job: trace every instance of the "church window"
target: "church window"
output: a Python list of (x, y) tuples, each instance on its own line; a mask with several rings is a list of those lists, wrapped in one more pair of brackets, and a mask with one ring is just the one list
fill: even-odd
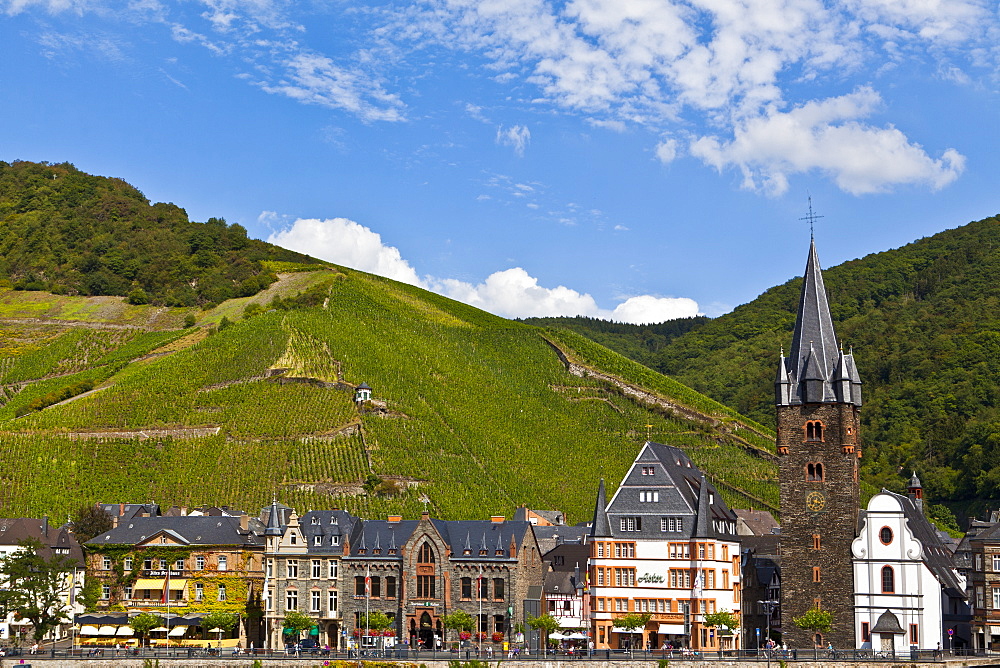
[(883, 544), (888, 545), (892, 542), (893, 538), (893, 533), (891, 527), (885, 526), (880, 529), (879, 534), (879, 539)]
[(882, 585), (882, 593), (895, 593), (895, 584), (894, 571), (891, 566), (883, 566), (881, 573)]
[(824, 481), (823, 463), (813, 463), (811, 462), (806, 465), (806, 481)]
[(814, 442), (823, 441), (823, 435), (824, 427), (821, 421), (808, 421), (805, 425), (805, 429), (806, 441), (812, 441)]
[(435, 562), (435, 557), (432, 549), (429, 543), (425, 542), (421, 547), (418, 553), (418, 563), (427, 564), (431, 564)]

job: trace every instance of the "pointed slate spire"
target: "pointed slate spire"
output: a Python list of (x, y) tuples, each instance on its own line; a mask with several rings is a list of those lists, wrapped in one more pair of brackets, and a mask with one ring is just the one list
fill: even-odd
[(500, 532), (498, 532), (497, 540), (495, 548), (495, 553), (500, 554), (504, 552), (504, 547), (502, 539), (502, 536)]
[(463, 553), (469, 555), (467, 554), (471, 554), (472, 549), (471, 546), (471, 532), (467, 532), (467, 536), (463, 548)]
[(281, 524), (280, 513), (276, 499), (273, 500), (268, 513), (268, 519), (264, 534), (266, 536), (279, 536), (283, 535), (283, 532)]
[[(775, 383), (776, 405), (783, 406), (804, 403), (852, 403), (860, 406), (860, 384), (852, 354), (845, 355), (838, 345), (815, 243), (811, 240), (803, 281), (790, 354), (788, 358), (782, 357)], [(785, 387), (790, 388), (787, 396), (782, 392)]]
[(480, 553), (482, 554), (487, 552), (488, 551), (486, 535), (484, 531), (482, 538), (480, 548)]
[(712, 501), (707, 480), (702, 475), (700, 482), (695, 531), (692, 538), (708, 538), (712, 537), (712, 530), (711, 518), (712, 514), (711, 505)]
[(603, 477), (600, 480), (598, 492), (591, 529), (591, 537), (597, 538), (604, 537), (611, 537), (611, 530), (606, 511), (607, 506), (605, 485)]
[(792, 400), (794, 383), (789, 375), (786, 358), (782, 349), (780, 354), (777, 374), (775, 380), (775, 395), (776, 405), (783, 406), (790, 405)]
[(813, 347), (817, 354), (816, 362), (825, 379), (834, 366), (838, 352), (837, 342), (820, 265), (814, 241), (811, 240), (793, 338), (790, 356), (791, 370), (797, 378), (802, 379), (809, 349)]

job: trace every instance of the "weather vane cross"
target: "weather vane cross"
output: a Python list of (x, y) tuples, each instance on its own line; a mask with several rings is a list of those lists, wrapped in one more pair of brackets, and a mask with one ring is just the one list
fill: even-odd
[(799, 219), (800, 220), (808, 221), (810, 226), (810, 235), (811, 241), (814, 237), (814, 222), (817, 220), (825, 216), (815, 214), (813, 210), (811, 199), (811, 194), (808, 198), (808, 215)]

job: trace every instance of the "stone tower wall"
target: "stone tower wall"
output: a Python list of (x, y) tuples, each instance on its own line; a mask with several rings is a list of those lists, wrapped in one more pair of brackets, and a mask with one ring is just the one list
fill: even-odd
[[(851, 545), (856, 533), (859, 506), (858, 461), (860, 450), (858, 408), (848, 404), (828, 403), (777, 407), (780, 490), (782, 517), (781, 540), (781, 622), (784, 641), (791, 647), (808, 648), (813, 646), (813, 633), (796, 627), (792, 619), (817, 606), (833, 613), (832, 629), (822, 637), (823, 646), (831, 642), (835, 648), (854, 648), (854, 586)], [(805, 424), (816, 420), (823, 425), (822, 440), (808, 440)], [(809, 480), (809, 464), (823, 464), (822, 480)]]

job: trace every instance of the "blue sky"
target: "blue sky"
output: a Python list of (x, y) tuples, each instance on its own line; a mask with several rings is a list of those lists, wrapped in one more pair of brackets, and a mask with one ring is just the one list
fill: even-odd
[(154, 201), (174, 201), (196, 221), (215, 216), (245, 225), (252, 235), (343, 264), (415, 283), (506, 316), (582, 314), (640, 323), (703, 312), (715, 316), (802, 272), (808, 243), (807, 197), (821, 216), (815, 233), (824, 267), (875, 252), (1000, 212), (1000, 19), (996, 0), (434, 0), (397, 4), (343, 0), (184, 0), (0, 0), (0, 158), (73, 163), (88, 172), (125, 178)]

